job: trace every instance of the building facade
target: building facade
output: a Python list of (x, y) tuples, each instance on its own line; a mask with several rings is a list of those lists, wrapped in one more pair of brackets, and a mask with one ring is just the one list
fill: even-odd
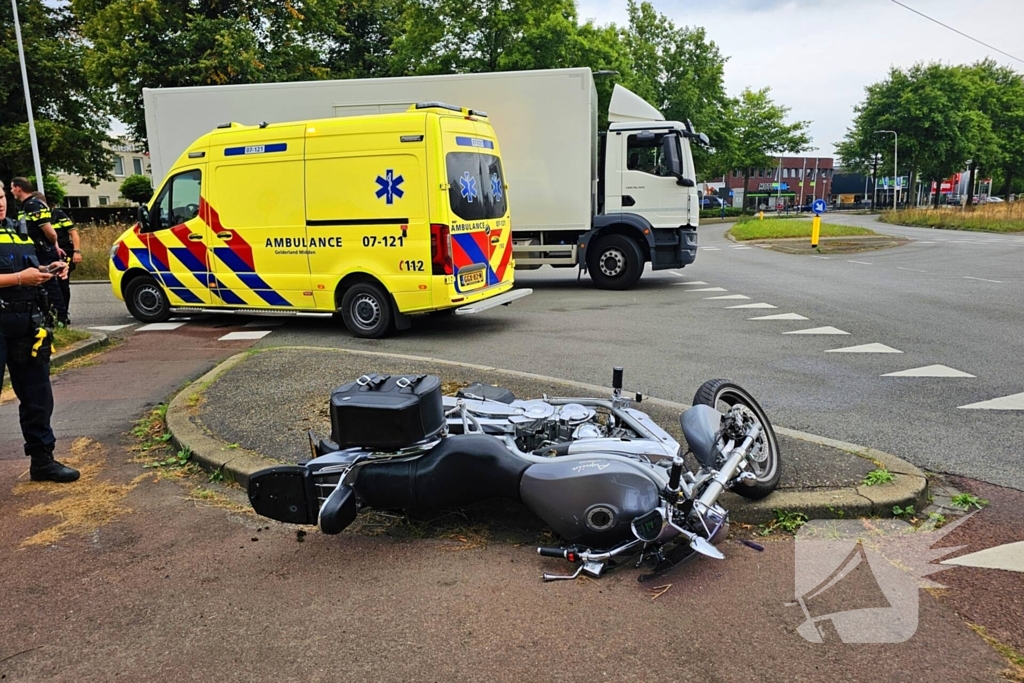
[(808, 205), (818, 198), (829, 199), (834, 171), (834, 159), (827, 157), (775, 157), (769, 167), (750, 169), (749, 177), (745, 187), (743, 169), (734, 169), (721, 179), (722, 189), (717, 192), (733, 207), (775, 210), (780, 203), (783, 207)]
[(64, 206), (74, 208), (87, 208), (112, 205), (125, 205), (130, 203), (120, 195), (120, 185), (130, 175), (145, 175), (152, 180), (150, 168), (149, 156), (143, 146), (121, 138), (113, 144), (105, 146), (116, 154), (114, 164), (111, 172), (115, 180), (101, 181), (95, 188), (84, 182), (80, 176), (58, 172), (57, 177), (63, 185), (67, 194), (64, 200)]

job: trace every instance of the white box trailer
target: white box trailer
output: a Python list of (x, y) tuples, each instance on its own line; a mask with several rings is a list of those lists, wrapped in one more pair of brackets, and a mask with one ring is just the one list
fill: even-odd
[(586, 268), (599, 286), (617, 289), (631, 287), (639, 278), (646, 260), (656, 269), (681, 267), (695, 260), (699, 205), (689, 140), (696, 136), (688, 123), (666, 122), (659, 112), (634, 94), (617, 85), (611, 102), (609, 142), (598, 130), (598, 102), (592, 72), (586, 68), (537, 71), (152, 89), (144, 89), (145, 114), (153, 177), (158, 184), (181, 153), (198, 137), (227, 122), (250, 124), (401, 112), (420, 102), (443, 102), (486, 113), (499, 139), (509, 191), (517, 269), (544, 265)]

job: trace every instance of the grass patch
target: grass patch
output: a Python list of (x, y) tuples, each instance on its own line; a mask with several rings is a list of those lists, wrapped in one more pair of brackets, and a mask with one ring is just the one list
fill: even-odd
[(89, 333), (82, 330), (62, 326), (58, 326), (54, 331), (54, 347), (56, 351), (67, 347), (91, 337)]
[(1004, 677), (1011, 681), (1024, 681), (1024, 656), (1013, 648), (990, 635), (984, 627), (967, 621), (969, 627), (973, 630), (991, 647), (1008, 660), (1010, 665), (1008, 669), (1003, 671)]
[[(739, 223), (730, 229), (727, 234), (740, 241), (763, 239), (802, 238), (811, 238), (812, 221), (804, 219), (782, 218), (770, 220), (746, 220)], [(856, 235), (871, 235), (877, 234), (868, 229), (854, 226), (826, 223), (822, 223), (820, 233), (821, 237), (836, 237)]]
[(775, 518), (761, 527), (760, 535), (765, 536), (778, 531), (794, 534), (807, 522), (808, 518), (804, 513), (798, 512), (787, 512), (779, 510), (774, 511)]
[(973, 508), (979, 510), (988, 505), (989, 501), (980, 498), (970, 493), (961, 493), (952, 497), (951, 504), (966, 511), (970, 510)]
[(882, 468), (878, 468), (867, 473), (864, 478), (862, 483), (866, 486), (872, 486), (893, 483), (895, 479), (894, 475), (886, 469)]
[(990, 204), (969, 208), (909, 209), (896, 212), (886, 211), (881, 215), (880, 220), (889, 223), (907, 226), (1005, 233), (1006, 232), (1024, 232), (1024, 200), (1012, 203)]
[(109, 280), (108, 265), (110, 248), (119, 236), (132, 225), (115, 223), (108, 225), (77, 225), (82, 253), (82, 262), (78, 264), (71, 276), (72, 280)]

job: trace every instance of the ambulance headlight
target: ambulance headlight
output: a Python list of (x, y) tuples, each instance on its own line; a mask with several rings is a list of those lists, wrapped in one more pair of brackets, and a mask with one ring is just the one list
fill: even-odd
[(113, 259), (116, 254), (120, 244), (115, 242), (110, 249), (109, 254), (109, 259)]

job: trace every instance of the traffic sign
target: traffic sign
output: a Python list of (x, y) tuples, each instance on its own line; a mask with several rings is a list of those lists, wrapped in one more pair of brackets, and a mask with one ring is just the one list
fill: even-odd
[(815, 199), (812, 204), (812, 210), (815, 214), (819, 215), (827, 211), (827, 205), (824, 199)]
[(889, 177), (885, 176), (887, 177), (883, 177), (883, 187), (887, 189), (889, 185)]

